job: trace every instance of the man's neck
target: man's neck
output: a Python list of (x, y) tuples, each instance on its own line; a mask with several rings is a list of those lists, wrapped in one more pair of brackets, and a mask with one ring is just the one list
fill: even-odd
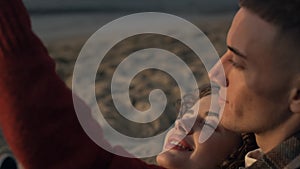
[(256, 139), (256, 141), (259, 147), (262, 149), (263, 153), (267, 153), (270, 151), (282, 142), (300, 130), (300, 126), (299, 119), (300, 121), (299, 115), (295, 115), (295, 117), (292, 117), (287, 120), (283, 123), (275, 128), (271, 130), (260, 133), (255, 133)]

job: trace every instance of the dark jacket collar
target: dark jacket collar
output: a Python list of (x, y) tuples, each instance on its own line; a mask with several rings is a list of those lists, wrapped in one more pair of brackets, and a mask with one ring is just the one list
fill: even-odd
[(299, 132), (294, 135), (280, 144), (268, 153), (264, 154), (261, 160), (259, 160), (249, 167), (247, 168), (252, 169), (293, 169), (300, 168), (300, 132)]

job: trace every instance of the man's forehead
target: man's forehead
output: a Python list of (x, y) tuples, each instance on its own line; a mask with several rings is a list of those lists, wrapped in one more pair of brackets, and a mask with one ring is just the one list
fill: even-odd
[(249, 52), (247, 47), (257, 44), (267, 46), (265, 45), (269, 45), (274, 42), (273, 41), (275, 37), (277, 32), (276, 27), (270, 24), (262, 19), (257, 15), (246, 9), (242, 8), (237, 12), (237, 13), (235, 17), (234, 18), (232, 25), (228, 33), (227, 40), (227, 44), (232, 47), (236, 48), (247, 55)]

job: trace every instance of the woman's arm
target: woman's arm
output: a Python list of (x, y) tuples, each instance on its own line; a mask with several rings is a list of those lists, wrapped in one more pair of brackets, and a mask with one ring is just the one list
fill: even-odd
[[(0, 0), (0, 104), (0, 124), (7, 141), (15, 155), (25, 168), (32, 169), (45, 169), (49, 168), (58, 169), (74, 169), (127, 168), (155, 168), (158, 166), (150, 166), (137, 159), (133, 159), (116, 156), (102, 149), (89, 139), (81, 127), (77, 119), (73, 104), (71, 92), (57, 75), (55, 71), (55, 65), (41, 42), (33, 33), (31, 29), (30, 20), (26, 10), (21, 0)], [(79, 99), (83, 107), (83, 111), (90, 111), (88, 107)], [(91, 122), (92, 125), (98, 125), (94, 122)], [(102, 137), (101, 130), (98, 135)]]

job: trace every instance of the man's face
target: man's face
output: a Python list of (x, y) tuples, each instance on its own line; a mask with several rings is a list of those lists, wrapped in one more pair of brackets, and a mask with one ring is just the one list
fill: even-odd
[[(257, 16), (246, 9), (241, 8), (235, 17), (228, 34), (227, 40), (228, 50), (221, 59), (212, 69), (209, 74), (211, 80), (216, 82), (221, 86), (219, 103), (224, 109), (221, 123), (227, 128), (239, 132), (252, 132), (259, 133), (269, 131), (274, 129), (287, 119), (290, 114), (289, 109), (288, 99), (290, 80), (286, 59), (281, 57), (274, 52), (277, 47), (276, 42), (277, 32), (276, 27)], [(224, 79), (220, 72), (223, 63), (227, 84), (223, 83)], [(226, 97), (223, 93), (227, 88)]]

